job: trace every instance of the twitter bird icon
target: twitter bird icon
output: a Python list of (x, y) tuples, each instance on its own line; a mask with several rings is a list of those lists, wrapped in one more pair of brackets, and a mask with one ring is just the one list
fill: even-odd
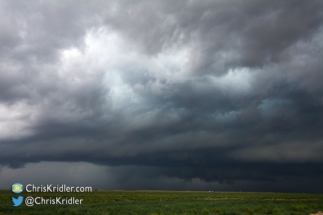
[(18, 196), (18, 198), (16, 198), (12, 197), (13, 206), (16, 207), (21, 205), (23, 201), (23, 196)]

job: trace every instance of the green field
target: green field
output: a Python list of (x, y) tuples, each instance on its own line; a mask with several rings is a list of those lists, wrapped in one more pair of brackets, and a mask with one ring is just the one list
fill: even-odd
[(11, 196), (19, 196), (9, 191), (0, 191), (0, 215), (63, 215), (128, 215), (162, 215), (177, 215), (201, 214), (205, 215), (209, 214), (226, 215), (266, 215), (270, 214), (277, 215), (303, 215), (323, 211), (323, 194), (299, 194), (277, 193), (249, 193), (215, 192), (177, 191), (97, 191), (90, 193), (31, 193), (22, 193), (23, 197), (32, 196), (41, 196), (46, 198), (59, 196), (64, 197), (84, 198), (82, 205), (37, 205), (32, 207), (28, 207), (24, 205), (17, 207), (13, 207), (11, 201)]

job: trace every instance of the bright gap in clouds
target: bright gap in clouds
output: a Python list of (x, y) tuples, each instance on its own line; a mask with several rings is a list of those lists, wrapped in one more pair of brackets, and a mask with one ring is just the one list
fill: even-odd
[(189, 48), (183, 48), (178, 50), (174, 47), (163, 51), (156, 56), (148, 56), (140, 52), (123, 37), (108, 29), (100, 28), (100, 29), (89, 31), (85, 38), (85, 48), (81, 50), (72, 47), (62, 51), (62, 58), (61, 56), (62, 68), (60, 71), (60, 77), (72, 84), (78, 80), (86, 81), (90, 77), (95, 76), (96, 73), (103, 74), (102, 83), (109, 93), (106, 97), (112, 105), (112, 109), (129, 109), (129, 107), (136, 109), (148, 105), (145, 100), (145, 95), (150, 94), (163, 95), (168, 93), (172, 84), (185, 82), (190, 78), (185, 70), (187, 65), (189, 52)]
[(22, 138), (28, 137), (33, 135), (34, 133), (30, 127), (32, 124), (34, 120), (32, 107), (23, 102), (20, 102), (15, 104), (9, 105), (4, 105), (0, 104), (0, 141), (7, 140), (18, 140)]
[(233, 69), (229, 69), (229, 71), (224, 75), (219, 77), (213, 76), (209, 76), (208, 79), (209, 77), (211, 83), (214, 84), (214, 87), (230, 93), (239, 95), (248, 93), (252, 89), (253, 79), (252, 80), (253, 75), (249, 68), (237, 68)]
[[(157, 56), (148, 56), (140, 52), (123, 37), (108, 29), (101, 28), (87, 32), (85, 39), (85, 47), (82, 51), (73, 47), (62, 51), (62, 68), (60, 71), (62, 79), (68, 80), (72, 83), (78, 80), (85, 81), (99, 73), (103, 75), (103, 84), (108, 93), (106, 98), (112, 105), (112, 109), (129, 109), (129, 107), (136, 109), (149, 105), (145, 101), (145, 97), (148, 94), (159, 96), (168, 96), (173, 93), (172, 88), (173, 84), (181, 84), (194, 79), (194, 76), (188, 72), (189, 60), (193, 50), (188, 47), (181, 47), (175, 46), (167, 49), (163, 49)], [(247, 68), (235, 68), (228, 71), (225, 75), (220, 77), (212, 76), (208, 77), (212, 84), (212, 88), (217, 88), (235, 94), (244, 94), (249, 92), (252, 87), (252, 76), (251, 71)], [(199, 87), (205, 88), (205, 85)]]

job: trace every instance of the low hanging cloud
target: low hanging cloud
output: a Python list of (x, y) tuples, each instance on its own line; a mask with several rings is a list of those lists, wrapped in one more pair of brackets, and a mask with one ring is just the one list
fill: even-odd
[[(55, 2), (1, 2), (0, 41), (0, 149), (0, 163), (6, 171), (18, 172), (37, 163), (52, 168), (50, 162), (72, 162), (86, 162), (85, 168), (109, 168), (114, 177), (123, 177), (129, 185), (112, 183), (111, 187), (105, 186), (93, 179), (87, 179), (89, 183), (106, 188), (124, 188), (131, 186), (145, 189), (145, 183), (140, 184), (132, 175), (143, 179), (167, 180), (163, 187), (167, 189), (189, 189), (189, 182), (194, 189), (214, 186), (234, 190), (226, 186), (236, 183), (234, 189), (251, 187), (240, 183), (259, 183), (259, 190), (268, 186), (260, 183), (276, 183), (271, 189), (284, 190), (287, 181), (307, 180), (313, 182), (322, 178), (323, 146), (322, 138), (323, 118), (322, 58), (323, 42), (323, 5), (321, 1), (284, 1), (277, 2), (241, 1), (179, 1), (175, 3), (158, 1), (92, 2), (83, 1)], [(148, 189), (160, 189), (151, 183)], [(131, 172), (130, 164), (139, 172)]]

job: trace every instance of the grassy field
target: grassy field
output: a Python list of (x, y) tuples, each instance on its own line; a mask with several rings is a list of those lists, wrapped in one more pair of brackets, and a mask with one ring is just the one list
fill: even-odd
[(84, 199), (82, 205), (37, 205), (32, 207), (28, 207), (24, 205), (17, 207), (13, 207), (11, 201), (12, 196), (19, 196), (9, 191), (0, 191), (0, 215), (84, 215), (162, 215), (173, 215), (177, 214), (186, 215), (192, 214), (215, 215), (266, 215), (270, 214), (277, 215), (303, 215), (323, 211), (323, 194), (298, 194), (276, 193), (237, 193), (223, 192), (167, 191), (97, 191), (90, 193), (31, 193), (22, 193), (21, 195), (25, 197), (30, 196), (41, 196), (46, 198), (53, 197), (72, 197)]

